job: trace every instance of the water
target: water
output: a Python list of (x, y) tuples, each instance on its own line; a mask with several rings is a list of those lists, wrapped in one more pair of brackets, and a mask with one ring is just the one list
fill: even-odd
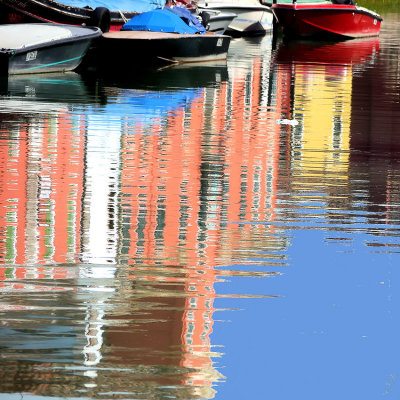
[(380, 38), (325, 45), (305, 43), (285, 44), (270, 37), (233, 40), (227, 64), (168, 68), (140, 76), (102, 77), (68, 74), (10, 78), (0, 97), (0, 292), (0, 399), (262, 399), (400, 399), (400, 301), (399, 297), (400, 201), (400, 63), (400, 14), (387, 14)]

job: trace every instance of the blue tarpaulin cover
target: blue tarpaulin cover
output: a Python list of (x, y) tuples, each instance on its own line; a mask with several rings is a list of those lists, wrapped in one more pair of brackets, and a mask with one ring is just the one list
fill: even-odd
[(204, 33), (207, 31), (204, 27), (196, 17), (195, 15), (194, 15), (186, 8), (178, 6), (171, 6), (173, 7), (168, 6), (163, 8), (166, 9), (176, 14), (182, 19), (189, 25), (189, 26), (197, 28), (199, 32)]
[(191, 34), (200, 33), (199, 29), (193, 26), (190, 26), (183, 21), (178, 15), (166, 9), (157, 9), (152, 11), (142, 13), (134, 17), (123, 26), (121, 30), (144, 31), (162, 32), (181, 33), (187, 33)]
[(63, 4), (71, 6), (84, 8), (85, 7), (90, 7), (94, 9), (97, 7), (106, 7), (111, 11), (134, 12), (145, 12), (159, 8), (162, 8), (165, 4), (165, 0), (58, 0)]

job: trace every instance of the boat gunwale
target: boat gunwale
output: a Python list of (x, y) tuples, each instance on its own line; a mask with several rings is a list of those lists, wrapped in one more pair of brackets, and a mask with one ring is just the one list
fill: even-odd
[[(84, 41), (91, 40), (101, 37), (101, 32), (100, 28), (92, 27), (84, 28), (93, 31), (86, 35), (72, 36), (70, 37), (57, 39), (34, 44), (19, 48), (1, 48), (0, 51), (1, 54), (7, 54), (11, 56), (16, 55), (23, 54), (29, 52), (33, 50), (37, 50), (54, 47), (59, 45), (68, 44), (72, 42), (76, 43)], [(73, 26), (73, 28), (79, 28), (79, 26)]]
[(274, 3), (271, 7), (273, 13), (276, 10), (287, 10), (295, 12), (316, 11), (331, 11), (346, 12), (350, 12), (367, 15), (375, 18), (379, 20), (379, 21), (383, 21), (383, 18), (378, 14), (366, 8), (353, 5), (331, 4), (323, 3), (325, 4), (320, 4), (308, 3), (298, 4)]
[[(60, 14), (67, 18), (78, 18), (83, 21), (89, 21), (95, 9), (88, 7), (88, 8), (71, 5), (53, 0), (29, 0), (22, 3), (17, 0), (1, 0), (1, 4), (4, 6), (15, 10), (22, 14), (41, 21), (58, 23), (51, 19), (41, 16), (40, 10), (47, 10), (47, 13), (54, 14)], [(122, 25), (128, 20), (140, 13), (137, 12), (118, 10), (109, 10), (111, 15), (112, 25)], [(34, 12), (30, 11), (29, 7), (25, 6), (30, 3), (34, 5)], [(79, 27), (80, 23), (75, 24)]]
[(212, 9), (221, 10), (237, 10), (235, 9), (245, 12), (258, 11), (262, 11), (270, 13), (272, 13), (272, 12), (271, 8), (266, 6), (260, 5), (261, 6), (251, 5), (235, 5), (215, 4), (211, 4), (207, 7), (205, 7), (201, 5), (198, 7), (203, 10), (207, 11), (208, 7), (211, 11)]
[(216, 34), (212, 32), (208, 32), (204, 34), (181, 33), (163, 32), (149, 31), (127, 30), (123, 30), (119, 31), (110, 31), (102, 34), (101, 37), (105, 39), (138, 40), (148, 40), (179, 39), (202, 38), (216, 39), (225, 38), (230, 38), (230, 36), (221, 34)]

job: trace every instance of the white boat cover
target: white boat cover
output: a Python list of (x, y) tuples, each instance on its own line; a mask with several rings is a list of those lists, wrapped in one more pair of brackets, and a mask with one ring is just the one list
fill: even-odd
[(38, 24), (34, 23), (35, 24), (16, 24), (0, 25), (0, 49), (18, 50), (23, 48), (42, 44), (48, 42), (69, 38), (73, 36), (71, 30), (63, 26)]

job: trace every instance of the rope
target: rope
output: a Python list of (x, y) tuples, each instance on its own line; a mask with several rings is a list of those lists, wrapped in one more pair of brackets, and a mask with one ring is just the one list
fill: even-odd
[(118, 11), (120, 14), (125, 24), (126, 22), (127, 24), (128, 20), (122, 12), (123, 11), (118, 10)]

